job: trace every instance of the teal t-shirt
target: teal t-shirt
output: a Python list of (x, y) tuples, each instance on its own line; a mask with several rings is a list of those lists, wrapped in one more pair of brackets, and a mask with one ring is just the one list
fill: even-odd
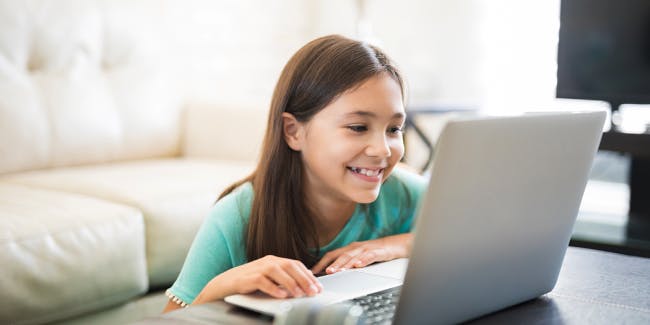
[[(245, 183), (217, 202), (201, 226), (192, 244), (178, 278), (170, 289), (171, 293), (186, 303), (190, 304), (210, 280), (219, 274), (231, 268), (247, 263), (245, 233), (247, 229), (253, 197), (252, 183)], [(420, 197), (426, 188), (426, 180), (418, 174), (396, 168), (382, 186), (376, 201), (366, 205), (358, 204), (353, 214), (338, 235), (329, 243), (320, 249), (321, 256), (327, 252), (347, 245), (356, 241), (364, 241), (409, 232), (413, 225)]]

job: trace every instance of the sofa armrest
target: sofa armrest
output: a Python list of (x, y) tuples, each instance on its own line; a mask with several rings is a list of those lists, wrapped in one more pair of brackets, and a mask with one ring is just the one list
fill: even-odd
[(213, 103), (191, 103), (185, 106), (183, 135), (182, 142), (182, 152), (184, 157), (252, 161), (257, 160), (266, 127), (267, 115), (267, 110), (258, 108), (217, 105)]

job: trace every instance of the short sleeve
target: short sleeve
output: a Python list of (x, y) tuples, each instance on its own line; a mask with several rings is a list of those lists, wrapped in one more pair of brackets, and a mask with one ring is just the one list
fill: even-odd
[(245, 251), (242, 239), (246, 218), (241, 214), (251, 209), (242, 209), (240, 204), (242, 195), (241, 191), (232, 193), (218, 201), (202, 224), (191, 246), (180, 273), (177, 279), (170, 289), (170, 293), (187, 304), (191, 304), (207, 283), (219, 274), (233, 267), (245, 262)]

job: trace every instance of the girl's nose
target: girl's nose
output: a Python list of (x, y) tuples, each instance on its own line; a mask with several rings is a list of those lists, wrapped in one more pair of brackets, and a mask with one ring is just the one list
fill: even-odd
[(375, 157), (386, 158), (392, 155), (390, 146), (388, 140), (384, 134), (373, 137), (373, 139), (366, 148), (366, 153), (368, 156)]

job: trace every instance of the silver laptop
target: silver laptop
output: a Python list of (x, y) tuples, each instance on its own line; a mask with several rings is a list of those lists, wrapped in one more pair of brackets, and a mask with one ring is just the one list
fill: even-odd
[(472, 319), (537, 297), (552, 290), (556, 282), (576, 217), (591, 165), (599, 143), (606, 114), (601, 112), (527, 114), (511, 117), (477, 117), (450, 121), (444, 128), (438, 141), (428, 190), (420, 207), (415, 229), (415, 239), (410, 260), (402, 259), (320, 277), (325, 290), (314, 298), (274, 299), (263, 294), (235, 295), (225, 298), (227, 302), (263, 313), (273, 315), (299, 303), (331, 304), (401, 286), (401, 292), (394, 316), (394, 323), (402, 324), (456, 323)]

